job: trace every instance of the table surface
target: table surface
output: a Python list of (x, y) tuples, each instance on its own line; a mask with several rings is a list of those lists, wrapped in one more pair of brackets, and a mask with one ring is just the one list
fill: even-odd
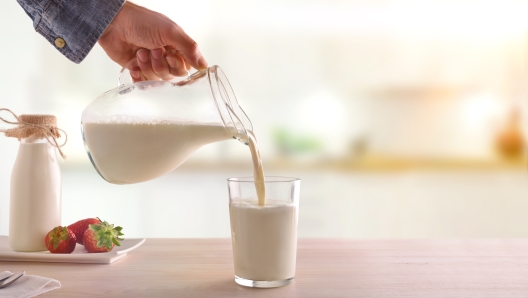
[(505, 297), (528, 297), (528, 239), (403, 240), (299, 239), (296, 277), (294, 283), (285, 287), (269, 289), (256, 289), (239, 286), (234, 282), (231, 244), (229, 239), (148, 239), (145, 243), (122, 259), (110, 265), (24, 262), (10, 262), (0, 261), (0, 270), (19, 271), (56, 279), (61, 282), (62, 288), (42, 295), (48, 297), (275, 297)]

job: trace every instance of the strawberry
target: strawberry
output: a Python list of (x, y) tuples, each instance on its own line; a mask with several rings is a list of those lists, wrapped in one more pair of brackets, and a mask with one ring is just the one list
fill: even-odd
[(97, 218), (89, 218), (81, 220), (80, 220), (68, 226), (68, 229), (72, 230), (74, 233), (79, 244), (83, 244), (83, 237), (84, 233), (88, 228), (89, 224), (93, 224), (100, 223), (100, 220)]
[(76, 237), (74, 233), (66, 227), (57, 226), (53, 229), (46, 235), (45, 240), (46, 248), (52, 253), (59, 253), (68, 254), (72, 253), (75, 248), (76, 244)]
[(121, 233), (122, 227), (119, 226), (114, 228), (114, 224), (110, 224), (105, 221), (102, 221), (96, 224), (90, 224), (88, 229), (84, 232), (83, 239), (84, 245), (87, 251), (93, 253), (104, 252), (108, 252), (112, 250), (115, 245), (120, 246), (119, 240), (124, 240), (118, 237), (125, 234)]

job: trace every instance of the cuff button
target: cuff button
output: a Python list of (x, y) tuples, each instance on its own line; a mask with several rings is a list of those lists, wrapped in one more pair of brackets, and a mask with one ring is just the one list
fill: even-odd
[(56, 47), (61, 48), (63, 48), (66, 44), (66, 43), (64, 39), (59, 37), (60, 38), (56, 38), (54, 42), (56, 46)]

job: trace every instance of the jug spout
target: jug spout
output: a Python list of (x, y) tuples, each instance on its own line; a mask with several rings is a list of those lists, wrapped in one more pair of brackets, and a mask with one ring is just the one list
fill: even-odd
[(224, 125), (232, 137), (247, 145), (249, 144), (248, 130), (250, 133), (253, 129), (252, 124), (249, 118), (238, 102), (234, 92), (225, 74), (217, 65), (207, 68), (207, 76), (208, 78), (212, 96)]

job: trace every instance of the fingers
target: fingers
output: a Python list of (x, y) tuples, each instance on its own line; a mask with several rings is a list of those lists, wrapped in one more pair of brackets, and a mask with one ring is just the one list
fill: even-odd
[(170, 74), (168, 65), (163, 56), (163, 52), (160, 53), (161, 49), (155, 49), (155, 54), (151, 51), (144, 49), (139, 49), (136, 54), (139, 68), (144, 77), (148, 80), (155, 80), (164, 79), (169, 80), (173, 78)]
[(185, 61), (175, 49), (170, 48), (166, 51), (163, 47), (156, 49), (150, 50), (144, 49), (139, 49), (136, 54), (136, 58), (128, 62), (126, 68), (129, 69), (134, 82), (145, 80), (157, 80), (161, 79), (166, 80), (170, 80), (174, 78), (174, 76), (186, 76), (188, 73), (188, 69), (190, 69), (190, 65)]
[(157, 76), (158, 77), (164, 80), (169, 80), (173, 79), (168, 62), (166, 59), (166, 53), (164, 48), (157, 48), (159, 49), (154, 49), (150, 51), (151, 63), (152, 69)]
[(186, 76), (188, 73), (187, 64), (184, 60), (177, 52), (175, 49), (168, 49), (167, 53), (166, 60), (170, 67), (170, 71), (172, 75), (177, 76)]
[(138, 64), (138, 61), (136, 57), (135, 57), (125, 64), (125, 69), (126, 67), (129, 71), (132, 78), (133, 82), (143, 81), (147, 79), (142, 75), (142, 74)]

